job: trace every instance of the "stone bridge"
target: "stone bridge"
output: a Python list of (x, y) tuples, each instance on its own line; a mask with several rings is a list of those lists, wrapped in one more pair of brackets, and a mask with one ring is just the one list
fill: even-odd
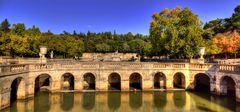
[(203, 64), (175, 63), (140, 62), (60, 62), (53, 62), (55, 63), (39, 64), (30, 64), (8, 65), (0, 65), (0, 110), (10, 106), (11, 101), (18, 99), (24, 99), (33, 97), (35, 93), (41, 89), (46, 89), (52, 92), (69, 91), (77, 91), (81, 92), (88, 91), (137, 91), (141, 90), (145, 91), (178, 90), (192, 90), (205, 89), (213, 94), (222, 95), (234, 94), (237, 101), (240, 101), (240, 75), (239, 77), (240, 70), (240, 66), (234, 65)]

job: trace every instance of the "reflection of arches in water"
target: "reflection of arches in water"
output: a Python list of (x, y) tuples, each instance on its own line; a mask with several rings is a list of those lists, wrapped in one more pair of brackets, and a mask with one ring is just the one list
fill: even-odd
[(119, 92), (109, 92), (108, 95), (108, 106), (111, 110), (112, 111), (117, 111), (121, 104), (121, 93)]
[(154, 89), (166, 89), (166, 77), (163, 73), (159, 72), (155, 74), (154, 77)]
[(130, 95), (129, 98), (130, 107), (134, 109), (137, 109), (141, 107), (142, 105), (142, 92), (130, 92), (129, 95)]
[(165, 92), (153, 92), (154, 97), (153, 101), (154, 99), (154, 105), (155, 107), (160, 109), (161, 107), (161, 109), (165, 107), (167, 103), (167, 93)]
[(22, 77), (17, 77), (19, 78), (16, 78), (12, 81), (11, 86), (10, 100), (10, 104), (11, 104), (16, 101), (18, 97), (22, 95), (22, 94), (25, 95), (24, 91), (25, 93), (25, 83)]
[(74, 90), (74, 76), (73, 75), (69, 73), (66, 73), (62, 75), (61, 80), (61, 89), (64, 90)]
[(195, 88), (196, 91), (203, 92), (210, 92), (210, 80), (209, 76), (203, 73), (198, 73), (200, 74), (196, 74), (194, 78)]
[(50, 93), (48, 92), (37, 92), (34, 97), (34, 112), (47, 112), (49, 111), (51, 107), (51, 103), (50, 96), (49, 97)]
[(45, 86), (49, 88), (50, 90), (51, 84), (52, 80), (51, 82), (51, 76), (47, 74), (42, 74), (38, 76), (35, 80), (35, 95), (37, 91), (38, 92), (39, 91), (41, 87)]
[(74, 103), (74, 93), (61, 93), (61, 106), (62, 110), (66, 111), (70, 111), (73, 107)]
[(90, 110), (94, 108), (95, 104), (95, 99), (96, 95), (95, 97), (95, 92), (84, 92), (83, 95), (83, 99), (82, 97), (83, 101), (82, 107), (87, 110)]
[(228, 76), (223, 76), (225, 77), (222, 77), (220, 81), (221, 91), (222, 94), (230, 96), (234, 96), (235, 98), (236, 94), (235, 86), (236, 84), (234, 80), (232, 80), (234, 79)]
[(130, 82), (129, 83), (130, 89), (133, 89), (142, 90), (142, 76), (138, 73), (134, 73), (130, 75), (129, 80)]
[(182, 91), (176, 91), (178, 92), (174, 92), (173, 97), (174, 102), (175, 106), (180, 107), (181, 108), (185, 106), (186, 102), (186, 92)]
[(173, 80), (174, 78), (173, 83), (174, 88), (181, 88), (185, 89), (185, 77), (183, 73), (177, 73), (175, 74)]
[(119, 74), (117, 73), (113, 73), (109, 75), (108, 78), (109, 87), (107, 88), (110, 90), (121, 90), (121, 78)]
[(84, 79), (84, 84), (83, 89), (86, 90), (95, 90), (95, 76), (91, 73), (86, 73), (86, 75), (85, 73), (83, 77)]

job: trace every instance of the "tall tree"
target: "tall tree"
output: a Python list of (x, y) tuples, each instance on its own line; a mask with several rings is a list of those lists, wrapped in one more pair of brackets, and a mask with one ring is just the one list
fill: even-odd
[(191, 10), (187, 8), (182, 9), (181, 7), (177, 7), (171, 10), (170, 10), (166, 8), (164, 9), (159, 13), (154, 13), (152, 17), (152, 20), (150, 24), (150, 38), (152, 45), (152, 49), (156, 54), (154, 55), (168, 55), (173, 57), (184, 58), (191, 58), (195, 55), (197, 54), (198, 48), (199, 47), (203, 45), (203, 37), (202, 39), (203, 30), (201, 27), (202, 23), (198, 17)]
[(9, 30), (10, 24), (7, 19), (3, 19), (5, 20), (0, 24), (0, 30), (6, 32), (10, 31)]

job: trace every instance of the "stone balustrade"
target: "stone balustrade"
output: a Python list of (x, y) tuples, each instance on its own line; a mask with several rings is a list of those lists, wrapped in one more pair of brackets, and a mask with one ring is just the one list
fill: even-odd
[(15, 65), (16, 64), (12, 65), (0, 65), (0, 76), (2, 76), (11, 74), (15, 73), (13, 74), (17, 73), (28, 72), (29, 70), (29, 66), (26, 64), (19, 64)]
[[(45, 70), (62, 69), (183, 69), (202, 70), (209, 70), (215, 65), (213, 64), (198, 64), (178, 63), (167, 63), (147, 62), (77, 62), (79, 63), (72, 62), (74, 63), (67, 62), (61, 63), (63, 62), (59, 63), (55, 63), (37, 64), (29, 64), (9, 65), (1, 65), (0, 68), (0, 73), (9, 73), (26, 72), (30, 70), (31, 71)], [(231, 72), (240, 73), (240, 66), (234, 65), (218, 65), (217, 68), (222, 72)]]
[(190, 69), (204, 70), (208, 70), (213, 67), (213, 64), (190, 64)]
[(236, 65), (219, 65), (219, 71), (222, 72), (229, 72), (236, 73), (240, 73), (240, 66)]

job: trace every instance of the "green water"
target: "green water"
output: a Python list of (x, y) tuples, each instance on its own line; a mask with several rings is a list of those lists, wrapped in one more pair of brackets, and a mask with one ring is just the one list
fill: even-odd
[(87, 111), (96, 112), (158, 112), (162, 111), (169, 112), (197, 112), (201, 111), (221, 112), (236, 111), (240, 111), (240, 104), (236, 104), (235, 99), (228, 97), (216, 97), (209, 94), (188, 92), (182, 91), (183, 92), (177, 91), (179, 92), (105, 92), (73, 93), (55, 93), (41, 92), (37, 93), (33, 99), (22, 101), (19, 100), (10, 105), (11, 107), (3, 111), (20, 112), (48, 112), (46, 111), (53, 112), (83, 112)]

